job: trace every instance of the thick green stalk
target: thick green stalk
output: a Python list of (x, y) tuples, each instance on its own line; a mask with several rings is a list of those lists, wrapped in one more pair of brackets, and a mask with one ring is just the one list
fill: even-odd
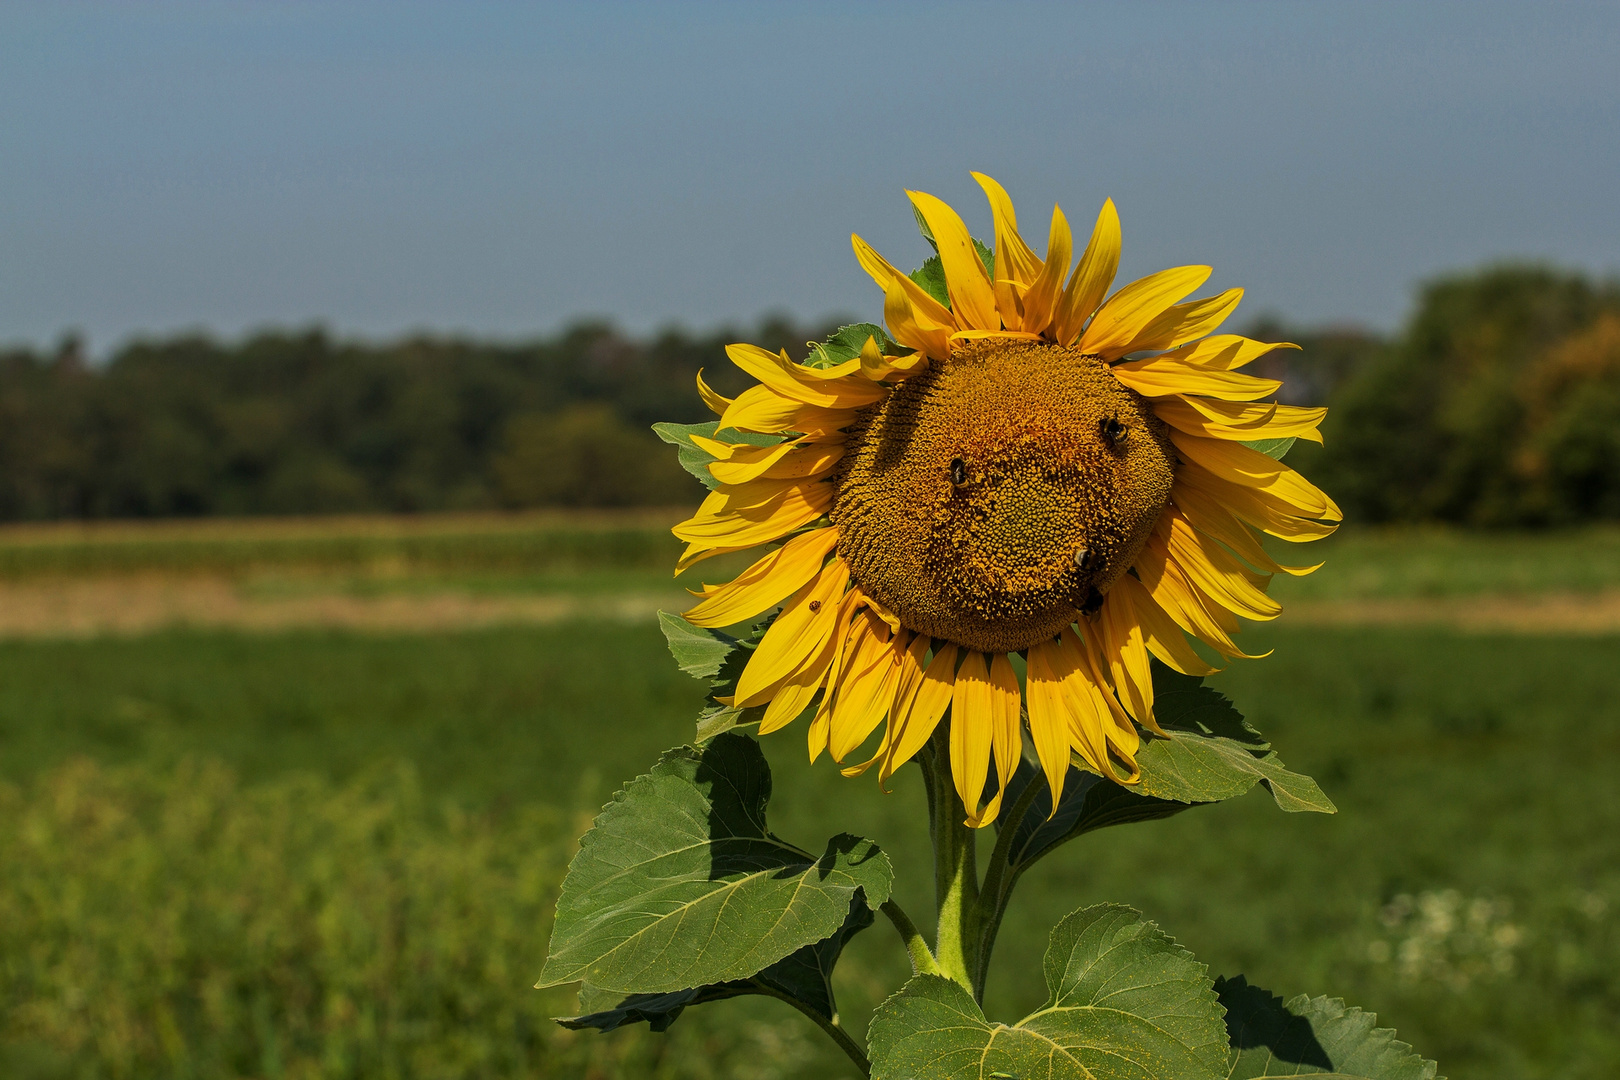
[(973, 992), (973, 973), (978, 969), (979, 919), (979, 887), (976, 856), (976, 831), (965, 824), (966, 813), (950, 776), (948, 723), (939, 724), (922, 759), (929, 787), (938, 923), (934, 953), (940, 972)]

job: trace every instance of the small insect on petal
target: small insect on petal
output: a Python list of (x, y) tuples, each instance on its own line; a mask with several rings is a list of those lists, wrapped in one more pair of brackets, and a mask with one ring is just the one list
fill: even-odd
[(965, 462), (960, 458), (954, 458), (950, 464), (950, 476), (952, 484), (956, 486), (963, 486), (967, 481), (967, 472)]

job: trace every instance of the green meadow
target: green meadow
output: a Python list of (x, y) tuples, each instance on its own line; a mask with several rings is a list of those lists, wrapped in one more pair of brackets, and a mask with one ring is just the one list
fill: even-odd
[[(568, 1033), (547, 1019), (573, 1010), (567, 991), (535, 991), (557, 886), (576, 839), (616, 787), (690, 736), (703, 689), (676, 670), (653, 623), (590, 620), (363, 634), (314, 625), (270, 633), (178, 627), (127, 637), (38, 636), (0, 642), (0, 1075), (31, 1078), (830, 1077), (853, 1074), (807, 1023), (776, 1002), (743, 998), (689, 1009), (667, 1032)], [(1078, 840), (1025, 877), (1003, 932), (987, 1010), (1005, 1018), (1039, 1005), (1044, 928), (1071, 909), (1109, 899), (1138, 906), (1219, 973), (1240, 973), (1280, 994), (1332, 992), (1376, 1013), (1455, 1078), (1611, 1078), (1620, 1070), (1620, 631), (1567, 634), (1442, 625), (1289, 624), (1288, 614), (1245, 639), (1271, 654), (1213, 677), (1294, 768), (1314, 775), (1340, 808), (1336, 816), (1283, 815), (1264, 794)], [(0, 537), (0, 577), (13, 580), (142, 573), (225, 575), (249, 588), (407, 594), (506, 592), (600, 594), (670, 587), (662, 522), (537, 519), (391, 524), (26, 533)], [(1620, 587), (1620, 534), (1351, 533), (1322, 546), (1329, 565), (1315, 577), (1279, 583), (1278, 595), (1318, 610), (1344, 600), (1481, 597), (1507, 611), (1549, 593), (1598, 598)], [(927, 855), (919, 777), (902, 771), (886, 795), (871, 777), (846, 781), (826, 759), (808, 765), (800, 726), (762, 741), (775, 770), (772, 828), (804, 846), (846, 829), (875, 837), (899, 863), (901, 883), (922, 881)], [(838, 986), (845, 1022), (856, 1029), (905, 971), (898, 944), (882, 923), (855, 940)], [(917, 916), (931, 899), (903, 886), (897, 898)]]

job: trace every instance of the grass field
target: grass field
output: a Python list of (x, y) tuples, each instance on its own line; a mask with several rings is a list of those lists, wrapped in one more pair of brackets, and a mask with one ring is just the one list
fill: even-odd
[[(408, 628), (321, 623), (245, 628), (224, 623), (109, 636), (86, 632), (17, 634), (0, 641), (0, 1075), (21, 1077), (840, 1077), (848, 1070), (790, 1013), (770, 1001), (724, 1001), (687, 1012), (668, 1034), (572, 1035), (549, 1024), (572, 1006), (569, 994), (528, 990), (540, 968), (554, 887), (591, 812), (624, 780), (688, 738), (702, 690), (673, 667), (656, 627), (644, 619), (581, 620), (588, 607), (480, 626), (453, 617)], [(1592, 599), (1620, 589), (1620, 543), (1611, 531), (1559, 536), (1347, 535), (1327, 548), (1329, 564), (1317, 577), (1281, 583), (1280, 596), (1305, 612), (1382, 610), (1376, 619), (1320, 618), (1253, 630), (1250, 639), (1275, 653), (1213, 680), (1272, 738), (1291, 767), (1316, 775), (1341, 812), (1333, 817), (1281, 815), (1262, 794), (1159, 822), (1092, 835), (1036, 868), (1019, 888), (989, 993), (991, 1015), (1010, 1016), (1037, 1003), (1045, 929), (1066, 911), (1104, 898), (1136, 904), (1219, 971), (1285, 992), (1337, 993), (1377, 1013), (1457, 1077), (1609, 1077), (1620, 1073), (1620, 633), (1515, 632), (1511, 614), (1551, 595)], [(397, 598), (574, 595), (595, 602), (669, 586), (659, 521), (340, 523), (0, 536), (0, 563), (12, 588), (114, 588), (130, 576), (226, 580), (236, 589)], [(902, 867), (901, 902), (915, 914), (931, 906), (916, 888), (927, 839), (919, 832), (920, 783), (903, 773), (890, 796), (869, 780), (843, 780), (825, 761), (807, 768), (800, 728), (764, 741), (776, 771), (773, 827), (802, 845), (861, 831), (878, 839)], [(901, 958), (881, 925), (856, 940), (839, 988), (847, 1022), (856, 1028), (902, 973)], [(1446, 620), (1388, 618), (1391, 602), (1492, 604), (1497, 622), (1459, 628)]]

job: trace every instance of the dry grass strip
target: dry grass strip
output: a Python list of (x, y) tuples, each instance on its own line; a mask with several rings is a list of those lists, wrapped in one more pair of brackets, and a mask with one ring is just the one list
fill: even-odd
[[(658, 610), (679, 610), (690, 599), (680, 590), (585, 595), (477, 594), (452, 590), (367, 596), (316, 588), (285, 596), (257, 595), (227, 576), (132, 575), (0, 582), (0, 638), (53, 638), (143, 634), (177, 626), (271, 632), (297, 628), (328, 628), (367, 632), (430, 632), (519, 624), (552, 624), (574, 620), (650, 621)], [(1362, 627), (1441, 627), (1477, 633), (1620, 635), (1620, 590), (1590, 594), (1362, 599), (1287, 603), (1283, 626)]]
[(1564, 593), (1518, 596), (1482, 596), (1360, 599), (1285, 603), (1284, 624), (1298, 626), (1388, 627), (1437, 626), (1475, 633), (1490, 633), (1600, 635), (1620, 633), (1620, 591), (1605, 591), (1586, 594)]
[(584, 618), (617, 621), (650, 621), (658, 610), (682, 607), (682, 593), (596, 595), (474, 595), (462, 592), (357, 596), (337, 592), (268, 597), (246, 595), (236, 582), (224, 577), (131, 576), (0, 583), (0, 638), (51, 638), (141, 634), (174, 627), (216, 628), (268, 632), (307, 627), (379, 632), (428, 632), (516, 624), (549, 624)]

